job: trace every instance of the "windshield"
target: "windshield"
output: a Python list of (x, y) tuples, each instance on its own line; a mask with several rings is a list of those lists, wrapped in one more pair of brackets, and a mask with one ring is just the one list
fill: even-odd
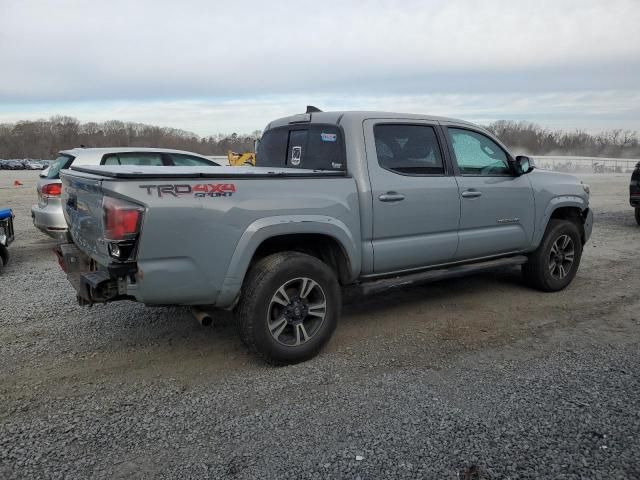
[(47, 172), (46, 179), (59, 179), (59, 173), (61, 169), (68, 168), (73, 161), (75, 157), (68, 155), (61, 155), (52, 163)]

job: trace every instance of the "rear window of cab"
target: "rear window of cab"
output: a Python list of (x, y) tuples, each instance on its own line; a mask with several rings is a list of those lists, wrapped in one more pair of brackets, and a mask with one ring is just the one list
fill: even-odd
[(300, 168), (304, 169), (342, 171), (346, 169), (344, 143), (341, 130), (336, 125), (306, 125), (291, 125), (267, 130), (263, 135), (258, 145), (256, 153), (256, 166), (260, 166), (284, 168)]

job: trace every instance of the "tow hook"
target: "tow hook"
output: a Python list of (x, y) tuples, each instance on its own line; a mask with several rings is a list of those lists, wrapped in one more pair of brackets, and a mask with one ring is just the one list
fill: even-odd
[(191, 311), (193, 315), (199, 323), (203, 326), (211, 326), (213, 322), (213, 317), (208, 313), (196, 307), (191, 307)]

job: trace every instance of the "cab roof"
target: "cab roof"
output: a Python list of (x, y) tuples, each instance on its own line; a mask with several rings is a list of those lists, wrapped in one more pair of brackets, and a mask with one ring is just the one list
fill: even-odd
[(272, 121), (267, 126), (265, 130), (275, 127), (298, 123), (302, 124), (309, 123), (317, 123), (343, 125), (347, 123), (356, 123), (361, 124), (364, 120), (371, 119), (391, 119), (415, 120), (435, 122), (462, 125), (478, 128), (483, 128), (475, 124), (460, 119), (422, 114), (418, 114), (378, 111), (330, 111), (328, 112), (319, 112), (303, 113), (280, 118)]

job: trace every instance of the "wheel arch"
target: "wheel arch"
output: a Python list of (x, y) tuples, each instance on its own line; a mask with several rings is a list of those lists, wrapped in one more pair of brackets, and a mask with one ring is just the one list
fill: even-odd
[(287, 216), (263, 218), (258, 220), (246, 229), (237, 245), (229, 265), (222, 288), (216, 302), (222, 308), (231, 306), (236, 302), (246, 274), (251, 264), (270, 254), (285, 251), (295, 251), (315, 256), (329, 265), (335, 272), (341, 284), (352, 283), (358, 276), (361, 265), (357, 242), (348, 227), (341, 221), (331, 217), (321, 216)]
[(582, 198), (577, 196), (564, 196), (554, 198), (549, 202), (534, 234), (534, 245), (536, 249), (539, 246), (549, 223), (550, 219), (562, 219), (572, 221), (579, 229), (583, 245), (586, 243), (587, 237), (585, 230), (585, 222), (589, 214), (589, 210), (588, 206)]

